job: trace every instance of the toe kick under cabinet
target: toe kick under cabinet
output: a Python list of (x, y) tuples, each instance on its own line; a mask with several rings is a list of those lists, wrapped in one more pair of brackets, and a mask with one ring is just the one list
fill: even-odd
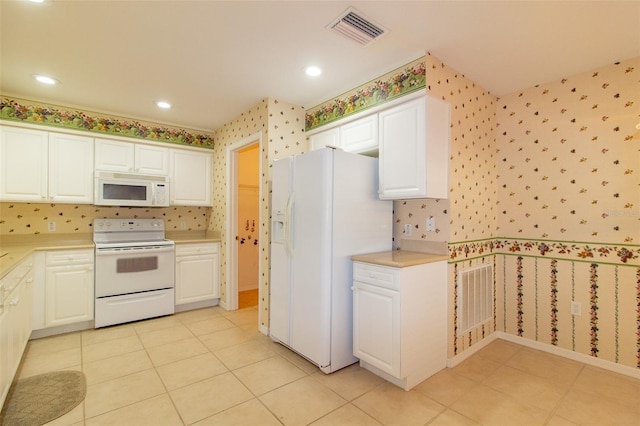
[(353, 272), (353, 327), (354, 355), (361, 360), (359, 365), (407, 391), (446, 366), (447, 352), (446, 346), (447, 315), (447, 262), (443, 260), (406, 267), (390, 267), (359, 261), (354, 255)]

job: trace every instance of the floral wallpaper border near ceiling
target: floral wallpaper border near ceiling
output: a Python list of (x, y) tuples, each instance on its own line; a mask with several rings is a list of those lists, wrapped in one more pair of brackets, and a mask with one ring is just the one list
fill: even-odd
[(77, 110), (70, 110), (63, 107), (37, 103), (25, 100), (2, 96), (0, 100), (0, 119), (30, 123), (98, 133), (184, 145), (214, 149), (214, 140), (212, 135), (195, 132), (185, 129), (171, 127), (119, 117), (101, 115), (97, 113)]
[(426, 87), (426, 67), (423, 59), (408, 64), (401, 68), (397, 69), (375, 81), (370, 82), (336, 98), (310, 109), (305, 115), (305, 126), (307, 131), (314, 128), (321, 126), (375, 106)]

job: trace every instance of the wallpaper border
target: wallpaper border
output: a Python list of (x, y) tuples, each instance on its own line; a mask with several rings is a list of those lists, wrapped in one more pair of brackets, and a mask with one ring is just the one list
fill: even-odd
[(483, 257), (495, 254), (516, 255), (593, 263), (609, 264), (623, 266), (640, 267), (640, 245), (599, 243), (586, 242), (521, 239), (501, 237), (486, 239), (452, 243), (448, 243), (450, 264)]
[(4, 96), (0, 96), (0, 119), (50, 126), (130, 138), (140, 139), (213, 149), (214, 145), (213, 134), (199, 133), (191, 130), (135, 120), (53, 105)]
[(422, 58), (413, 61), (377, 79), (364, 84), (353, 90), (307, 110), (305, 114), (305, 127), (306, 131), (328, 124), (332, 122), (411, 93), (426, 88), (426, 61)]

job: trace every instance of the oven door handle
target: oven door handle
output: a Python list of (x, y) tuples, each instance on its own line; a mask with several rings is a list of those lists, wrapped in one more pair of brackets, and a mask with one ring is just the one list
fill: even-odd
[(175, 252), (175, 246), (167, 246), (165, 247), (143, 247), (121, 248), (96, 248), (96, 256), (103, 256), (126, 255), (133, 254), (137, 255), (152, 254), (170, 252)]

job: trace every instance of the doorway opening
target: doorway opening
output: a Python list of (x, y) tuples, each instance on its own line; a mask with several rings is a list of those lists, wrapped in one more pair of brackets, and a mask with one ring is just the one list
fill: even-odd
[(259, 203), (259, 162), (260, 158), (258, 144), (254, 144), (238, 151), (237, 219), (238, 253), (237, 263), (238, 279), (238, 305), (239, 309), (258, 305), (259, 259), (259, 214), (260, 210)]
[(262, 134), (258, 133), (231, 145), (227, 149), (227, 177), (226, 242), (226, 301), (222, 304), (225, 309), (232, 310), (255, 306), (261, 309), (262, 300), (260, 286), (261, 268), (260, 255), (263, 245), (261, 238), (261, 214), (260, 201), (262, 197), (260, 184), (261, 168)]

